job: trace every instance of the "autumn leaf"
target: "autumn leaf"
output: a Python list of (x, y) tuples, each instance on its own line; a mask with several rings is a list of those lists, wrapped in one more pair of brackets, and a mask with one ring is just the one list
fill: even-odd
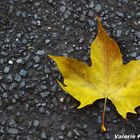
[(102, 131), (106, 131), (104, 124), (104, 120), (106, 104), (107, 99), (110, 99), (115, 106), (119, 114), (125, 119), (127, 112), (136, 113), (134, 109), (140, 105), (140, 60), (133, 61), (128, 62), (130, 63), (124, 65), (122, 60), (122, 56), (119, 48), (116, 42), (112, 39), (109, 36), (104, 29), (98, 17), (98, 33), (95, 39), (91, 45), (91, 51), (90, 56), (92, 65), (90, 66), (83, 62), (79, 61), (75, 59), (59, 56), (55, 56), (49, 55), (49, 57), (53, 59), (56, 63), (62, 74), (64, 79), (64, 83), (58, 82), (62, 88), (80, 102), (80, 106), (77, 108), (81, 108), (93, 103), (94, 102), (99, 99), (105, 98), (105, 100), (102, 118), (102, 123), (101, 127)]

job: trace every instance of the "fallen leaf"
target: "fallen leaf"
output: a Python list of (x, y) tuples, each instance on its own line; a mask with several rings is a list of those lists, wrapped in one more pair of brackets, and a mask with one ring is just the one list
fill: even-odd
[(112, 101), (120, 115), (125, 119), (127, 112), (136, 113), (134, 109), (140, 105), (140, 60), (133, 61), (128, 62), (130, 63), (124, 65), (122, 60), (122, 56), (119, 48), (116, 42), (111, 38), (109, 36), (104, 29), (98, 17), (98, 33), (95, 39), (91, 45), (91, 51), (90, 56), (92, 65), (90, 66), (87, 64), (78, 60), (61, 56), (55, 56), (49, 55), (49, 57), (53, 59), (56, 63), (62, 74), (64, 79), (64, 83), (58, 82), (62, 88), (80, 102), (80, 106), (77, 108), (81, 108), (93, 103), (94, 102), (99, 99), (105, 98), (105, 100), (102, 118), (102, 123), (101, 127), (102, 131), (106, 131), (106, 127), (104, 125), (104, 120), (106, 104), (107, 99), (110, 99)]

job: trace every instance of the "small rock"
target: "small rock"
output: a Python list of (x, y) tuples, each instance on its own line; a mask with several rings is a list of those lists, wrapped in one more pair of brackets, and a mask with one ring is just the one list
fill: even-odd
[(63, 125), (59, 127), (62, 129), (60, 130), (65, 130), (66, 127)]
[(45, 51), (43, 50), (39, 50), (35, 53), (38, 55), (44, 55), (45, 53)]
[(67, 137), (70, 138), (74, 137), (73, 136), (71, 131), (68, 131)]
[(55, 97), (52, 99), (53, 104), (56, 106), (58, 106), (58, 103)]
[(44, 130), (41, 134), (41, 138), (44, 139), (48, 138), (47, 137), (45, 132)]
[(46, 45), (50, 43), (50, 40), (48, 39), (46, 39), (45, 42)]
[(65, 138), (63, 137), (65, 136), (61, 135), (57, 137), (62, 140)]
[(93, 17), (94, 16), (94, 12), (90, 10), (88, 14), (88, 16)]
[(48, 0), (48, 1), (50, 4), (53, 3), (53, 0)]
[(7, 78), (11, 83), (13, 79), (12, 74), (8, 74)]
[(10, 128), (9, 130), (8, 128), (8, 133), (13, 134), (18, 134), (18, 129), (14, 128)]
[(80, 43), (83, 43), (84, 39), (85, 38), (81, 37), (78, 42), (78, 43), (82, 44)]
[(140, 31), (135, 33), (136, 37), (140, 39)]
[(94, 27), (95, 26), (95, 22), (93, 20), (89, 19), (88, 22), (91, 27)]
[(117, 11), (116, 13), (119, 17), (123, 17), (125, 15), (121, 12)]
[(11, 65), (14, 63), (12, 62), (14, 61), (10, 60), (7, 62)]
[(66, 7), (65, 6), (61, 6), (60, 9), (61, 12), (64, 13), (66, 9)]
[(14, 79), (15, 81), (20, 82), (21, 80), (21, 76), (18, 74), (16, 74)]
[(80, 136), (80, 133), (77, 131), (79, 130), (73, 129), (73, 132), (78, 136)]
[(57, 37), (57, 33), (55, 31), (53, 34), (52, 32), (52, 37), (55, 38)]
[(39, 63), (40, 61), (40, 57), (39, 56), (35, 56), (33, 59), (34, 59), (35, 63)]
[(19, 88), (21, 88), (25, 86), (26, 85), (25, 80), (21, 80), (20, 85), (19, 83)]
[(40, 107), (39, 110), (40, 113), (45, 113), (45, 111), (44, 107)]
[(98, 116), (97, 120), (99, 124), (100, 123), (102, 122), (101, 116)]
[(92, 8), (94, 7), (94, 3), (95, 2), (91, 1), (89, 7)]
[(49, 92), (41, 92), (40, 95), (43, 99), (44, 98), (48, 96), (49, 94)]
[(95, 6), (95, 10), (97, 13), (101, 11), (101, 7), (102, 8), (100, 4), (98, 4)]
[(9, 87), (9, 91), (11, 91), (15, 88), (17, 87), (17, 83), (14, 82), (13, 81)]
[(118, 29), (116, 32), (116, 36), (119, 37), (121, 36), (122, 31)]
[(135, 58), (137, 55), (137, 54), (138, 53), (134, 52), (130, 54), (130, 56)]
[(19, 64), (22, 64), (23, 62), (23, 60), (22, 59), (18, 59), (15, 61)]
[(3, 97), (6, 98), (8, 97), (8, 95), (5, 91), (5, 93), (3, 93)]
[(85, 21), (86, 17), (83, 13), (80, 17), (80, 21)]
[(4, 79), (3, 78), (2, 74), (1, 76), (0, 74), (0, 80)]
[(9, 66), (5, 66), (4, 69), (4, 73), (8, 73), (10, 69)]
[(33, 126), (37, 127), (39, 125), (39, 121), (38, 120), (34, 120), (33, 125)]
[(140, 56), (138, 56), (137, 55), (136, 60), (140, 60)]
[(71, 14), (72, 13), (68, 10), (67, 10), (64, 15), (64, 18), (67, 19)]
[(19, 73), (21, 76), (26, 77), (27, 75), (27, 71), (25, 69), (21, 69)]

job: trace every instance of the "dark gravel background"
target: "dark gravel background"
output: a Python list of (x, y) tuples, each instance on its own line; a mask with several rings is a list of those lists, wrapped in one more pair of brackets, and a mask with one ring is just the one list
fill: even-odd
[(79, 103), (69, 95), (60, 89), (60, 88), (55, 80), (55, 78), (61, 79), (61, 76), (55, 65), (47, 56), (48, 54), (59, 55), (65, 55), (89, 62), (89, 46), (92, 40), (94, 39), (97, 32), (97, 24), (95, 18), (97, 14), (102, 18), (103, 24), (105, 28), (111, 36), (119, 45), (121, 49), (125, 63), (131, 60), (140, 59), (140, 0), (0, 0), (0, 140), (73, 140), (114, 140), (114, 134), (136, 134), (140, 133), (140, 108), (136, 108), (138, 115), (130, 114), (128, 116), (129, 124), (117, 113), (113, 104), (108, 100), (105, 122), (109, 132), (103, 133), (100, 132), (101, 116), (103, 105), (103, 100), (94, 103), (94, 104), (80, 110), (75, 109)]

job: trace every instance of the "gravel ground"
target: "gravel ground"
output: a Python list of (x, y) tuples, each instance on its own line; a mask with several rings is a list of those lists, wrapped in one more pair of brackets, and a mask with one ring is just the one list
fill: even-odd
[(85, 61), (89, 64), (89, 47), (97, 32), (97, 24), (95, 18), (97, 14), (102, 18), (103, 24), (105, 28), (111, 36), (119, 45), (123, 55), (124, 63), (126, 63), (131, 60), (140, 59), (140, 0), (57, 0), (1, 0), (0, 3), (0, 140), (73, 140), (114, 140), (114, 134), (136, 134), (140, 133), (140, 108), (136, 108), (138, 115), (128, 114), (129, 123), (126, 122), (117, 112), (113, 104), (108, 100), (105, 122), (109, 132), (103, 133), (100, 132), (101, 116), (103, 105), (103, 100), (98, 101), (91, 105), (80, 110), (75, 109), (80, 103), (59, 88), (55, 78), (61, 79), (61, 76), (54, 63), (47, 56), (48, 54), (59, 55), (66, 55), (70, 57)]

